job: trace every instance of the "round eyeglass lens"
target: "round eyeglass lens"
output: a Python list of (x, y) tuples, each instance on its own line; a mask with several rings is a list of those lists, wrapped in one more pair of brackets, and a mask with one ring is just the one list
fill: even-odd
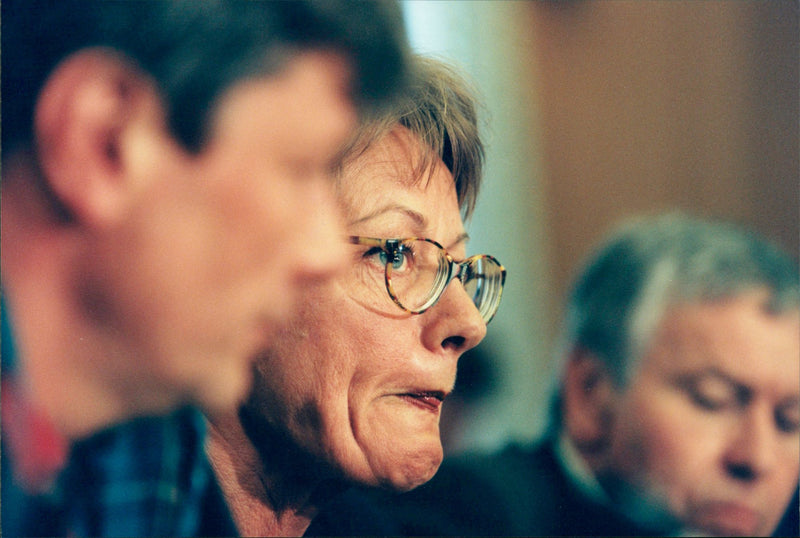
[(386, 276), (396, 300), (406, 309), (412, 311), (421, 311), (435, 303), (442, 289), (446, 286), (449, 268), (449, 264), (443, 251), (435, 244), (431, 242), (417, 239), (407, 241), (398, 246), (392, 263), (386, 265)]
[(465, 289), (478, 309), (485, 322), (489, 322), (496, 312), (499, 305), (502, 292), (504, 272), (501, 265), (490, 256), (483, 255), (471, 258), (463, 279), (463, 284)]

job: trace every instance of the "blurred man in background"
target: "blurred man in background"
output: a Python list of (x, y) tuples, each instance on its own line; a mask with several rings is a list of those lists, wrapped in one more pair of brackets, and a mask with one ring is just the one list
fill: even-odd
[[(34, 534), (147, 535), (225, 534), (227, 527), (202, 526), (201, 517), (215, 512), (205, 507), (214, 484), (203, 453), (203, 421), (188, 405), (212, 412), (234, 409), (250, 385), (251, 363), (270, 341), (279, 322), (290, 314), (297, 294), (304, 286), (329, 278), (342, 266), (341, 223), (329, 173), (340, 145), (349, 137), (363, 109), (387, 102), (405, 76), (406, 44), (398, 5), (388, 3), (312, 2), (127, 2), (7, 0), (2, 3), (2, 266), (3, 362), (2, 411), (2, 519), (4, 535)], [(168, 418), (141, 419), (112, 431), (103, 429), (134, 418), (163, 415), (180, 409)]]
[(550, 428), (543, 440), (532, 446), (513, 445), (492, 456), (465, 456), (445, 463), (430, 483), (392, 503), (411, 534), (572, 535), (617, 535), (672, 534), (743, 535), (798, 534), (796, 494), (800, 461), (800, 297), (797, 262), (759, 236), (728, 224), (695, 219), (677, 213), (634, 221), (615, 232), (588, 263), (576, 283), (568, 303), (560, 356), (563, 366), (553, 405)]

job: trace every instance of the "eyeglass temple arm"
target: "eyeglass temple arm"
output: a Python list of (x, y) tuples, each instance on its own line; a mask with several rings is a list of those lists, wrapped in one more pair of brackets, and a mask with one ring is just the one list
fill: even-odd
[(368, 246), (384, 247), (386, 240), (378, 238), (365, 237), (359, 236), (349, 236), (348, 241), (353, 244)]

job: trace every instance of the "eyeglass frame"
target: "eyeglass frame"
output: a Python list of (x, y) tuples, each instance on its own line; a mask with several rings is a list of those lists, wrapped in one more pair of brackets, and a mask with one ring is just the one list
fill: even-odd
[[(490, 318), (484, 321), (487, 325), (494, 317), (499, 307), (506, 276), (506, 269), (495, 257), (487, 254), (478, 254), (471, 256), (460, 262), (455, 260), (445, 247), (433, 239), (422, 237), (394, 238), (386, 239), (353, 235), (347, 237), (351, 244), (382, 248), (388, 255), (393, 256), (398, 246), (409, 241), (424, 241), (432, 244), (442, 252), (448, 264), (448, 275), (441, 290), (431, 304), (421, 310), (415, 310), (408, 308), (401, 303), (394, 292), (391, 282), (392, 262), (387, 262), (384, 266), (384, 273), (387, 292), (394, 303), (404, 311), (413, 314), (422, 314), (436, 305), (454, 278), (458, 278), (463, 287), (465, 283), (462, 276), (467, 267), (477, 259), (488, 259), (498, 266), (501, 275), (500, 290), (497, 297), (497, 307)], [(454, 272), (454, 266), (458, 266), (458, 271)]]

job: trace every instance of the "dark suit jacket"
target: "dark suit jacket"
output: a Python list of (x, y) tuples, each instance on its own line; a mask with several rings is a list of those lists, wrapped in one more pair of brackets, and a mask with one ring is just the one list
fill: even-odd
[[(556, 456), (553, 440), (546, 439), (532, 446), (512, 445), (495, 454), (467, 455), (446, 459), (436, 476), (428, 483), (408, 493), (399, 495), (382, 492), (353, 490), (345, 504), (332, 505), (333, 510), (324, 511), (311, 527), (309, 535), (365, 535), (446, 536), (630, 536), (663, 535), (664, 532), (638, 526), (621, 514), (588, 498), (570, 480)], [(796, 495), (780, 527), (776, 531), (776, 536), (799, 536), (797, 529), (797, 499)]]
[(569, 481), (557, 459), (551, 442), (545, 441), (530, 447), (513, 445), (494, 455), (467, 455), (447, 460), (429, 483), (403, 495), (376, 494), (377, 502), (396, 519), (405, 535), (495, 536), (642, 535), (655, 534), (635, 525), (619, 514), (587, 498)]

